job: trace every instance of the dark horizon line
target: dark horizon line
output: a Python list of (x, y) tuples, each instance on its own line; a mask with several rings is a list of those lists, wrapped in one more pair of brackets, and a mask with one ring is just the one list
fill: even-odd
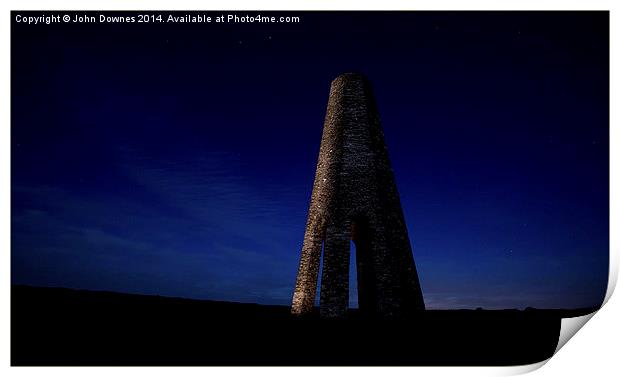
[[(154, 294), (132, 293), (108, 290), (95, 290), (79, 288), (74, 288), (58, 286), (42, 286), (23, 284), (11, 284), (11, 294), (13, 288), (22, 288), (46, 290), (62, 290), (83, 293), (109, 294), (142, 297), (158, 298), (190, 301), (240, 305), (251, 305), (265, 307), (269, 307), (290, 308), (290, 305), (272, 304), (265, 304), (249, 302), (244, 302), (221, 300), (202, 299), (178, 296), (169, 296)], [(535, 310), (539, 312), (550, 312), (573, 311), (579, 312), (584, 311), (593, 312), (598, 310), (602, 307), (600, 306), (573, 308), (537, 308), (529, 306), (523, 309), (515, 308), (487, 309), (483, 307), (469, 308), (439, 309), (424, 309), (425, 312), (465, 311), (486, 311), (490, 312), (511, 311), (517, 311), (522, 312)], [(360, 308), (353, 308), (349, 307), (348, 311), (358, 311)], [(318, 310), (318, 305), (313, 307)]]

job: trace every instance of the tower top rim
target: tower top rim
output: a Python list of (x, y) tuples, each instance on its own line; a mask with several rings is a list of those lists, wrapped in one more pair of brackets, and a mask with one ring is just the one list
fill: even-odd
[(359, 72), (345, 72), (336, 77), (332, 82), (333, 83), (344, 80), (369, 82), (369, 79), (363, 74)]

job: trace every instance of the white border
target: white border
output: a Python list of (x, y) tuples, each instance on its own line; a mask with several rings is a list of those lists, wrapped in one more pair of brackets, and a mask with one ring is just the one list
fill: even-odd
[[(2, 1), (3, 12), (0, 21), (2, 36), (0, 46), (2, 52), (0, 84), (2, 98), (0, 164), (1, 168), (0, 206), (4, 211), (0, 221), (0, 236), (3, 253), (1, 272), (4, 283), (0, 290), (0, 299), (3, 305), (0, 314), (0, 364), (7, 369), (10, 364), (9, 310), (10, 274), (10, 156), (10, 23), (9, 10), (50, 10), (54, 9), (99, 10), (333, 10), (611, 10), (611, 67), (617, 66), (618, 34), (615, 13), (618, 1), (532, 0), (512, 1), (504, 0), (485, 0), (407, 1), (385, 0), (373, 3), (351, 0), (325, 0), (288, 2), (280, 0), (248, 1), (200, 1), (178, 0), (171, 2), (159, 0), (146, 1), (126, 0), (102, 0), (83, 2), (74, 0), (40, 1)], [(424, 375), (498, 375), (523, 373), (536, 369), (546, 363), (542, 362), (529, 366), (502, 368), (449, 368), (445, 367), (403, 368), (337, 368), (212, 368), (139, 368), (113, 368), (11, 368), (4, 371), (17, 375), (41, 372), (51, 376), (80, 375), (106, 375), (111, 372), (125, 375), (144, 372), (153, 375), (166, 375), (171, 372), (202, 376), (206, 372), (217, 375), (226, 375), (246, 372), (261, 376), (283, 375), (314, 376), (318, 374), (367, 374), (386, 373), (409, 376), (413, 373)], [(593, 325), (588, 324), (578, 344), (566, 346), (564, 351), (553, 357), (547, 375), (582, 375), (596, 369), (596, 375), (618, 375), (619, 366), (615, 361), (614, 347), (618, 342), (620, 309), (616, 298), (597, 314)], [(618, 199), (620, 155), (613, 147), (618, 147), (618, 127), (616, 114), (618, 79), (612, 68), (611, 77), (611, 166), (617, 170), (611, 170), (610, 229), (618, 229), (619, 204)], [(618, 235), (610, 231), (610, 282), (606, 298), (607, 303), (615, 286), (618, 270)]]

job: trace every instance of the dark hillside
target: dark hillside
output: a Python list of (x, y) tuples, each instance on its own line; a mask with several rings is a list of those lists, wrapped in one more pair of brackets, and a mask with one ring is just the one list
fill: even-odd
[(300, 319), (291, 317), (287, 306), (271, 306), (65, 289), (13, 286), (11, 296), (11, 349), (12, 365), (305, 365), (511, 365), (538, 362), (551, 356), (557, 345), (561, 318), (582, 315), (592, 311), (530, 310), (486, 311), (482, 310), (428, 311), (406, 321), (374, 321), (361, 318), (353, 310), (347, 320), (323, 320), (313, 317)]

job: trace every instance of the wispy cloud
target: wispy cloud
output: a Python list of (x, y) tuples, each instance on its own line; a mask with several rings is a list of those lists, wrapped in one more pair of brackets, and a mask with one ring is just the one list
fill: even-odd
[(16, 185), (12, 191), (26, 205), (20, 206), (13, 213), (13, 281), (23, 283), (45, 282), (49, 284), (96, 289), (130, 290), (138, 292), (255, 302), (286, 304), (289, 300), (296, 270), (305, 217), (296, 213), (291, 204), (292, 191), (274, 184), (260, 187), (260, 191), (240, 173), (241, 163), (228, 154), (207, 154), (205, 158), (190, 154), (182, 158), (175, 158), (175, 163), (160, 161), (134, 150), (123, 149), (123, 171), (144, 193), (158, 198), (152, 206), (137, 203), (120, 195), (113, 195), (94, 198), (70, 192), (59, 187)]

